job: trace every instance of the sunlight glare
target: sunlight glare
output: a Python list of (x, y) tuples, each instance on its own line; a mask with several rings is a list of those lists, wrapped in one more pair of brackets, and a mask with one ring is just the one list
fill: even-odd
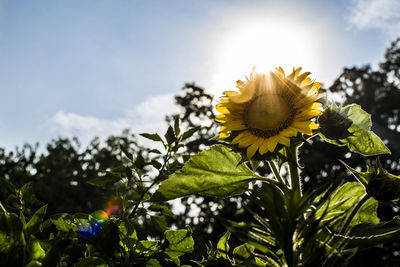
[(307, 25), (303, 25), (298, 22), (289, 22), (286, 17), (281, 19), (265, 19), (257, 21), (253, 20), (234, 26), (221, 37), (222, 41), (216, 51), (216, 69), (212, 91), (215, 93), (219, 93), (225, 90), (232, 90), (237, 79), (245, 80), (245, 75), (249, 75), (254, 67), (256, 67), (256, 72), (268, 72), (278, 66), (281, 66), (286, 72), (290, 72), (293, 67), (303, 67), (303, 69), (309, 69), (309, 67), (315, 66), (317, 50), (315, 40), (313, 35), (308, 29)]

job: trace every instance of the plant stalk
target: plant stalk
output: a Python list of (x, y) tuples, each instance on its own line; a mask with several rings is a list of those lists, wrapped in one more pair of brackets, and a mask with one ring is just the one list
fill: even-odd
[(6, 209), (4, 207), (0, 201), (0, 211), (3, 213), (7, 213)]
[(298, 165), (298, 156), (297, 151), (298, 145), (291, 144), (291, 145), (287, 150), (289, 157), (288, 166), (289, 164), (289, 170), (291, 185), (291, 189), (293, 192), (297, 192), (297, 196), (302, 196), (301, 186)]
[(268, 161), (269, 166), (271, 169), (275, 177), (278, 181), (280, 184), (285, 185), (286, 185), (286, 182), (285, 182), (280, 174), (280, 173), (274, 161), (273, 160), (269, 160), (271, 161)]
[(355, 205), (351, 211), (346, 217), (344, 222), (339, 233), (343, 235), (344, 234), (346, 233), (348, 227), (356, 214), (365, 202), (369, 200), (371, 198), (366, 192), (360, 199), (356, 205)]

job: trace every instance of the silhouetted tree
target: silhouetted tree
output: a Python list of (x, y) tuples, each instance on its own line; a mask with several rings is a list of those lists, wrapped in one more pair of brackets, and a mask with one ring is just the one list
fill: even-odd
[[(37, 197), (42, 201), (48, 204), (48, 214), (64, 212), (74, 213), (77, 212), (84, 212), (89, 213), (103, 208), (107, 201), (111, 196), (112, 192), (91, 185), (87, 182), (94, 179), (102, 175), (105, 170), (118, 166), (122, 157), (121, 146), (133, 153), (137, 152), (142, 149), (137, 145), (135, 136), (128, 131), (124, 131), (120, 136), (111, 136), (102, 143), (99, 138), (95, 138), (86, 148), (82, 149), (77, 139), (61, 138), (51, 141), (47, 146), (47, 151), (39, 155), (37, 152), (37, 146), (26, 144), (20, 149), (17, 148), (15, 152), (6, 153), (4, 149), (0, 150), (0, 178), (4, 178), (11, 182), (19, 188), (24, 184), (30, 182)], [(7, 202), (4, 198), (7, 194), (5, 193), (4, 189), (0, 189), (0, 201)]]

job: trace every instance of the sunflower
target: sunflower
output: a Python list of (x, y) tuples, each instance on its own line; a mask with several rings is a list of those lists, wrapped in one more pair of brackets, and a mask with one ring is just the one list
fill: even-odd
[(308, 77), (311, 73), (307, 72), (300, 74), (301, 68), (294, 69), (290, 75), (286, 76), (282, 68), (278, 67), (275, 71), (268, 74), (255, 74), (254, 71), (246, 81), (237, 81), (237, 87), (240, 91), (225, 91), (215, 109), (222, 114), (216, 115), (216, 120), (222, 124), (219, 137), (222, 139), (229, 137), (232, 133), (232, 144), (236, 144), (243, 149), (247, 149), (247, 156), (250, 160), (258, 150), (259, 155), (274, 151), (278, 143), (288, 147), (290, 146), (290, 137), (293, 137), (300, 133), (312, 135), (312, 129), (318, 129), (318, 126), (310, 119), (321, 114), (320, 108), (322, 104), (316, 101), (323, 96), (318, 93), (321, 86), (319, 82), (314, 82)]

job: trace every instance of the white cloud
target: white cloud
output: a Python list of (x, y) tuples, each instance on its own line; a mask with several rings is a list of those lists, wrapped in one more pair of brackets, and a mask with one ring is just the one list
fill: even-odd
[(353, 0), (350, 10), (349, 22), (353, 25), (359, 29), (379, 29), (387, 31), (391, 35), (395, 37), (400, 33), (400, 0)]
[(174, 104), (174, 96), (170, 93), (149, 98), (135, 107), (134, 109), (126, 111), (125, 115), (114, 119), (104, 119), (92, 116), (85, 116), (70, 112), (59, 111), (46, 122), (46, 128), (50, 130), (52, 134), (70, 137), (77, 136), (85, 146), (96, 136), (104, 138), (112, 134), (120, 134), (125, 129), (131, 129), (133, 133), (152, 132), (162, 133), (166, 129), (165, 116), (179, 111), (178, 107)]

